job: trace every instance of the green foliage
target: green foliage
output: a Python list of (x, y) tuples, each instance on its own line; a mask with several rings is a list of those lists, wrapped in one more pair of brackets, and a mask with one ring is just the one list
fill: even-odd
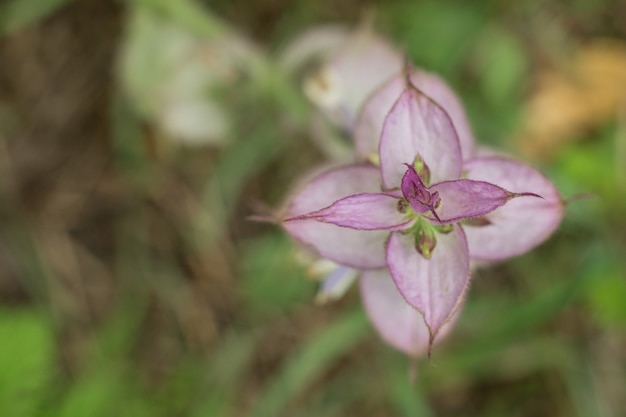
[(301, 348), (290, 357), (273, 381), (268, 385), (267, 389), (261, 396), (250, 413), (250, 417), (268, 417), (280, 415), (284, 407), (304, 388), (318, 378), (336, 361), (347, 352), (355, 347), (363, 338), (368, 331), (369, 325), (362, 311), (352, 312), (318, 333), (311, 336)]
[(520, 40), (512, 34), (503, 28), (495, 26), (485, 28), (477, 38), (475, 48), (476, 72), (479, 76), (480, 87), (490, 107), (495, 108), (506, 106), (514, 110), (518, 104), (528, 70), (528, 58)]
[(297, 263), (293, 243), (283, 235), (276, 235), (272, 234), (247, 243), (242, 251), (243, 257), (243, 276), (242, 289), (246, 307), (252, 315), (261, 314), (267, 314), (271, 315), (282, 314), (302, 302), (310, 302), (312, 294), (312, 283), (306, 279), (302, 266)]
[(486, 17), (482, 12), (483, 4), (478, 2), (470, 4), (457, 4), (447, 1), (423, 1), (417, 2), (407, 1), (392, 4), (389, 8), (384, 8), (383, 13), (388, 13), (389, 25), (401, 45), (406, 49), (411, 61), (422, 67), (441, 73), (448, 78), (458, 74), (461, 62), (466, 58), (472, 41), (481, 29)]
[[(249, 417), (371, 415), (416, 416), (456, 415), (473, 416), (529, 415), (618, 416), (622, 409), (610, 409), (624, 393), (623, 347), (626, 318), (625, 242), (626, 212), (622, 123), (609, 123), (569, 139), (543, 167), (567, 199), (585, 192), (590, 199), (568, 202), (566, 219), (556, 235), (529, 255), (477, 272), (460, 321), (452, 335), (434, 350), (432, 359), (420, 359), (415, 365), (375, 336), (355, 296), (333, 306), (311, 307), (315, 289), (286, 234), (243, 220), (261, 204), (283, 196), (293, 173), (303, 173), (300, 156), (310, 150), (301, 144), (314, 128), (308, 103), (297, 85), (284, 74), (268, 51), (296, 36), (304, 24), (326, 23), (330, 15), (357, 21), (361, 12), (356, 3), (310, 2), (128, 0), (120, 8), (125, 24), (118, 49), (114, 91), (107, 91), (114, 178), (99, 183), (118, 198), (102, 211), (115, 218), (110, 239), (82, 249), (94, 258), (112, 246), (110, 270), (115, 291), (115, 304), (90, 331), (95, 334), (88, 363), (69, 377), (60, 372), (58, 349), (64, 348), (59, 324), (48, 317), (67, 301), (50, 291), (50, 283), (68, 285), (43, 250), (37, 215), (2, 213), (3, 241), (11, 262), (0, 261), (13, 267), (32, 299), (22, 307), (0, 309), (0, 416), (23, 417), (129, 416)], [(441, 74), (461, 93), (480, 143), (502, 143), (513, 134), (539, 59), (554, 59), (554, 51), (543, 51), (515, 10), (503, 2), (421, 1), (378, 2), (374, 26), (385, 31), (417, 65)], [(236, 62), (232, 81), (227, 77), (197, 92), (198, 99), (219, 103), (228, 113), (230, 128), (225, 139), (206, 149), (173, 145), (155, 125), (155, 115), (162, 111), (161, 89), (187, 56), (186, 44), (204, 45), (231, 33), (265, 36), (246, 46), (245, 58)], [(198, 351), (187, 346), (178, 303), (177, 294), (204, 290), (206, 298), (225, 289), (218, 286), (232, 286), (233, 302), (212, 312), (214, 323), (196, 319), (191, 326), (214, 326), (215, 337)], [(7, 0), (0, 5), (0, 35), (19, 36), (20, 30), (56, 12), (70, 0)], [(603, 21), (609, 3), (577, 1), (573, 11), (554, 5), (558, 15), (573, 18), (572, 25)], [(224, 262), (230, 274), (221, 281), (212, 279), (214, 259)], [(298, 330), (286, 347), (275, 335), (294, 323)], [(211, 48), (200, 49), (203, 63), (212, 63)], [(155, 316), (172, 325), (166, 329), (149, 323)], [(1, 170), (12, 164), (0, 148)], [(416, 371), (416, 384), (408, 382), (412, 365)], [(532, 2), (542, 17), (550, 12)], [(81, 231), (67, 229), (70, 241)], [(7, 148), (22, 146), (11, 138)], [(156, 377), (151, 368), (167, 369)], [(64, 199), (79, 194), (72, 188)], [(198, 269), (198, 259), (210, 265)], [(87, 276), (94, 271), (80, 264)], [(547, 27), (564, 34), (563, 27)]]
[(54, 343), (50, 325), (40, 312), (32, 310), (14, 310), (2, 308), (0, 314), (0, 415), (17, 417), (34, 415), (38, 405), (38, 400), (44, 396), (54, 375), (55, 361)]
[(214, 36), (224, 29), (223, 25), (212, 14), (208, 13), (202, 7), (199, 2), (192, 0), (181, 0), (174, 2), (166, 0), (132, 0), (131, 2), (138, 6), (145, 7), (158, 13), (164, 17), (177, 23), (191, 32), (198, 35), (208, 37)]
[(5, 35), (19, 30), (48, 16), (67, 4), (73, 0), (8, 0), (0, 4), (0, 35)]
[(607, 207), (620, 204), (623, 200), (620, 194), (616, 192), (619, 188), (617, 174), (617, 164), (621, 162), (616, 161), (615, 145), (613, 139), (616, 133), (615, 129), (607, 128), (597, 136), (597, 140), (567, 148), (560, 157), (560, 162), (559, 172), (586, 192), (590, 193), (595, 197), (611, 203)]
[(587, 299), (591, 310), (601, 325), (620, 328), (623, 328), (626, 323), (626, 303), (623, 302), (626, 298), (626, 282), (624, 274), (626, 270), (626, 265), (622, 256), (614, 251), (614, 249), (606, 246), (597, 246), (593, 249), (597, 257), (594, 263), (592, 263), (586, 272), (589, 280), (593, 282), (587, 294)]

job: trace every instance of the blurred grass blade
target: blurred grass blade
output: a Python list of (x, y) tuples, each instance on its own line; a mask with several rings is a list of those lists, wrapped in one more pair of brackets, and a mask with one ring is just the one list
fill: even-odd
[(18, 30), (47, 16), (68, 3), (73, 0), (9, 0), (0, 5), (0, 35), (5, 35)]
[(287, 403), (292, 399), (314, 380), (320, 376), (343, 355), (355, 347), (368, 334), (369, 328), (367, 320), (362, 310), (358, 309), (348, 314), (321, 332), (313, 335), (286, 363), (264, 393), (260, 397), (259, 401), (250, 413), (249, 417), (279, 417)]
[(283, 149), (285, 141), (277, 138), (275, 129), (267, 123), (261, 123), (256, 126), (254, 134), (247, 138), (245, 144), (235, 143), (225, 149), (215, 168), (215, 173), (207, 183), (202, 193), (202, 203), (211, 217), (198, 216), (191, 231), (195, 242), (200, 247), (216, 243), (223, 237), (224, 228), (228, 226), (230, 217), (234, 211), (246, 183), (252, 176), (270, 163)]
[[(455, 362), (454, 368), (465, 369), (467, 373), (477, 374), (493, 367), (485, 368), (485, 364), (493, 361), (493, 358), (505, 348), (524, 336), (531, 335), (533, 330), (553, 317), (569, 304), (579, 291), (585, 288), (583, 280), (570, 280), (557, 283), (542, 293), (537, 295), (531, 302), (524, 301), (518, 302), (509, 301), (511, 307), (501, 311), (497, 318), (493, 318), (484, 328), (481, 339), (472, 344), (464, 346), (458, 351), (452, 354), (448, 359)], [(491, 299), (485, 298), (482, 302), (489, 303)]]
[(73, 384), (65, 397), (58, 416), (63, 417), (88, 416), (96, 416), (115, 415), (114, 411), (118, 408), (125, 396), (134, 389), (127, 379), (122, 376), (122, 370), (118, 364), (109, 364), (105, 367), (97, 369), (91, 373), (85, 374)]
[[(213, 355), (209, 367), (209, 389), (196, 390), (197, 396), (201, 398), (191, 414), (192, 417), (217, 416), (232, 415), (232, 408), (236, 400), (236, 396), (240, 391), (244, 373), (248, 370), (256, 344), (257, 339), (254, 332), (243, 333), (236, 331), (226, 334)], [(202, 386), (202, 383), (195, 386)]]
[[(434, 412), (430, 407), (427, 400), (423, 384), (414, 384), (410, 383), (410, 359), (403, 356), (397, 355), (396, 351), (391, 351), (386, 360), (388, 364), (387, 380), (384, 385), (385, 395), (392, 407), (398, 412), (397, 416), (402, 416), (411, 417), (415, 416), (426, 417), (434, 417)], [(420, 373), (421, 369), (416, 372)]]
[(562, 371), (565, 384), (569, 392), (573, 407), (578, 417), (594, 416), (599, 417), (607, 417), (615, 415), (609, 411), (608, 405), (602, 394), (601, 390), (598, 386), (598, 380), (591, 363), (585, 355), (578, 353), (577, 360), (570, 361), (569, 366), (563, 368)]

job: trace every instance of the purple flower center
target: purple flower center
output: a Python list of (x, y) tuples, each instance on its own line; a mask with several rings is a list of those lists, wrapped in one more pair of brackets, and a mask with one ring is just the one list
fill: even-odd
[(439, 222), (440, 220), (434, 209), (439, 205), (440, 201), (438, 192), (430, 192), (413, 166), (405, 164), (408, 168), (402, 179), (401, 185), (401, 189), (403, 196), (409, 203), (414, 212), (419, 214), (423, 214), (430, 211)]

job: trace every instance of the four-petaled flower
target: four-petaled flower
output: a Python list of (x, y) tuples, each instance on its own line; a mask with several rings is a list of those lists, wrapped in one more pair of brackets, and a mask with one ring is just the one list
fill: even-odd
[[(356, 128), (357, 151), (371, 162), (334, 169), (315, 177), (290, 198), (284, 212), (283, 225), (289, 233), (305, 244), (313, 247), (322, 256), (343, 265), (362, 270), (360, 283), (365, 305), (372, 320), (384, 338), (393, 345), (411, 355), (418, 356), (445, 332), (462, 302), (470, 278), (470, 259), (497, 260), (521, 253), (544, 240), (554, 229), (562, 217), (561, 198), (550, 182), (531, 168), (513, 160), (495, 156), (475, 156), (471, 136), (461, 127), (461, 142), (453, 124), (459, 117), (453, 107), (450, 115), (439, 105), (414, 85), (421, 74), (416, 72), (409, 77), (398, 77), (387, 84), (365, 104)], [(445, 90), (442, 101), (450, 101)], [(439, 86), (437, 78), (431, 85)], [(380, 143), (375, 139), (380, 132)]]

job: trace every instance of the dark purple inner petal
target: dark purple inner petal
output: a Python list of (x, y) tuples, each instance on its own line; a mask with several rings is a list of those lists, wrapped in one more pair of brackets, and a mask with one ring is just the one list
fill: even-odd
[(402, 179), (401, 188), (404, 198), (410, 203), (411, 207), (416, 213), (421, 214), (425, 213), (429, 211), (438, 219), (435, 209), (439, 201), (439, 195), (437, 192), (431, 193), (425, 185), (414, 167), (408, 164), (405, 164), (408, 168)]

